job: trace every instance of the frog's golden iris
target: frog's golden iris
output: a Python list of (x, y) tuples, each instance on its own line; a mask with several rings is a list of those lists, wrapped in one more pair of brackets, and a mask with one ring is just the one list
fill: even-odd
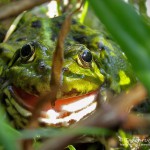
[[(94, 101), (98, 88), (108, 88), (112, 90), (116, 93), (118, 93), (122, 90), (128, 89), (136, 80), (131, 68), (131, 67), (126, 58), (117, 45), (110, 40), (105, 38), (100, 32), (94, 31), (88, 27), (81, 24), (74, 20), (72, 20), (71, 29), (65, 41), (64, 52), (64, 63), (63, 65), (61, 86), (54, 109), (51, 108), (50, 104), (46, 105), (41, 113), (41, 118), (39, 118), (40, 122), (49, 125), (67, 126), (81, 119), (89, 113), (90, 113), (96, 108), (96, 102)], [(59, 30), (65, 17), (58, 17), (53, 19), (36, 17), (29, 13), (26, 13), (19, 24), (18, 27), (7, 42), (0, 44), (0, 85), (1, 91), (0, 95), (1, 99), (5, 105), (8, 113), (17, 128), (22, 128), (27, 124), (31, 114), (30, 110), (33, 109), (39, 96), (50, 91), (50, 80), (52, 59), (55, 48)], [(78, 117), (74, 117), (75, 113)]]

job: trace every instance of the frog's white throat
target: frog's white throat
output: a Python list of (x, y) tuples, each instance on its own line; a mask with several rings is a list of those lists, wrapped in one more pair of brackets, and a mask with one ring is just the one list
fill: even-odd
[[(55, 106), (53, 107), (50, 106), (50, 105), (45, 108), (47, 109), (42, 109), (41, 114), (41, 115), (39, 118), (39, 123), (43, 125), (50, 126), (57, 126), (59, 127), (64, 126), (68, 126), (76, 122), (77, 122), (83, 118), (84, 118), (90, 114), (96, 109), (97, 103), (95, 99), (96, 99), (97, 91), (96, 91), (86, 94), (69, 98), (60, 99), (55, 102)], [(25, 117), (31, 117), (32, 113), (29, 111), (32, 109), (34, 109), (29, 105), (33, 103), (31, 101), (33, 97), (33, 101), (35, 101), (37, 97), (34, 97), (33, 95), (30, 97), (21, 91), (22, 93), (19, 94), (19, 89), (15, 87), (10, 86), (9, 89), (9, 90), (16, 101), (17, 105), (14, 105), (15, 109), (17, 109), (20, 114)], [(23, 96), (25, 96), (25, 98), (29, 98), (27, 100), (23, 99)], [(27, 103), (24, 102), (28, 101), (27, 102)]]

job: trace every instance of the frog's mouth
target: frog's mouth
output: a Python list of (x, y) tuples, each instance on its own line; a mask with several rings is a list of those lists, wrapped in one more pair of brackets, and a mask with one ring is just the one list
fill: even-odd
[[(41, 115), (39, 119), (39, 122), (46, 125), (55, 126), (67, 126), (71, 124), (80, 120), (85, 117), (96, 109), (97, 103), (95, 100), (96, 99), (97, 91), (93, 91), (86, 94), (66, 98), (58, 99), (55, 102), (55, 104), (53, 108), (50, 103), (45, 104), (42, 110), (41, 111)], [(10, 86), (9, 89), (13, 97), (18, 105), (14, 105), (17, 110), (18, 106), (22, 109), (25, 109), (28, 113), (30, 117), (31, 115), (31, 111), (36, 107), (39, 97), (28, 93), (21, 89), (14, 86)], [(25, 114), (20, 114), (23, 115)]]

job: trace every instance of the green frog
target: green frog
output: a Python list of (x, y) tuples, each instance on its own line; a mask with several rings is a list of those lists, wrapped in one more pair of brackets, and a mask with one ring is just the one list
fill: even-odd
[[(38, 120), (40, 125), (53, 126), (68, 126), (78, 121), (92, 113), (96, 108), (97, 103), (95, 98), (99, 89), (109, 89), (115, 93), (119, 93), (123, 90), (128, 90), (136, 81), (132, 68), (125, 55), (115, 43), (105, 35), (86, 26), (73, 19), (72, 21), (71, 28), (65, 40), (64, 47), (64, 60), (62, 72), (61, 84), (54, 107), (49, 103), (41, 109), (41, 115)], [(52, 59), (60, 29), (64, 20), (64, 16), (52, 18), (35, 16), (30, 13), (26, 13), (18, 25), (16, 29), (7, 42), (2, 42), (0, 45), (0, 93), (1, 103), (4, 105), (12, 123), (17, 128), (24, 128), (27, 124), (32, 115), (32, 110), (35, 109), (37, 103), (40, 96), (43, 95), (51, 90), (50, 84)]]

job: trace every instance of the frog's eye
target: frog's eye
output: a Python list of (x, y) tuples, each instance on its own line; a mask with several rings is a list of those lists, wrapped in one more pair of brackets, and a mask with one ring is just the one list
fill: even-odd
[(30, 62), (34, 59), (34, 55), (35, 49), (34, 51), (34, 46), (30, 44), (27, 44), (23, 46), (20, 51), (20, 56), (22, 61), (25, 62)]
[(92, 55), (90, 51), (86, 50), (81, 54), (81, 59), (82, 57), (83, 61), (87, 62), (91, 62), (92, 60)]
[(84, 50), (80, 55), (79, 53), (79, 57), (78, 61), (79, 65), (80, 65), (84, 68), (90, 68), (91, 66), (92, 59), (92, 55), (90, 51), (88, 50)]

